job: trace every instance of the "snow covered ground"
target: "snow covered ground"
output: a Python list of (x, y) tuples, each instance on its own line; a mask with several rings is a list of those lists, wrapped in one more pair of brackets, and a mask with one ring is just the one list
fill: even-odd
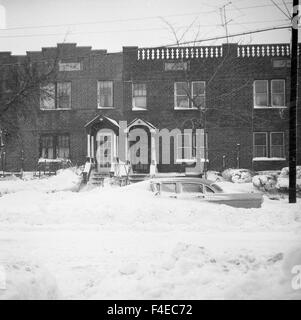
[[(6, 290), (0, 288), (0, 299), (20, 298), (35, 299), (221, 299), (277, 299), (301, 299), (301, 290), (291, 288), (295, 275), (291, 273), (293, 267), (301, 264), (301, 202), (289, 206), (287, 199), (273, 200), (266, 198), (261, 209), (238, 209), (227, 206), (153, 197), (147, 190), (147, 182), (120, 188), (108, 186), (81, 192), (63, 191), (53, 192), (52, 188), (19, 188), (0, 197), (0, 265), (5, 270)], [(250, 183), (234, 187), (245, 190), (252, 188)], [(75, 181), (76, 177), (70, 174), (69, 181)]]

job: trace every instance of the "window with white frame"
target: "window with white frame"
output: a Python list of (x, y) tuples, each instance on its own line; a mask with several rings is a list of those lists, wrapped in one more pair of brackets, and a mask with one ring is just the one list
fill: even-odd
[(266, 80), (255, 80), (253, 85), (255, 86), (253, 87), (254, 93), (254, 106), (257, 107), (267, 107), (268, 105), (268, 81)]
[(147, 91), (146, 84), (144, 83), (133, 83), (132, 86), (132, 106), (133, 110), (146, 110), (147, 108)]
[(284, 107), (285, 105), (285, 80), (279, 79), (281, 80), (272, 80), (271, 83), (271, 100), (272, 106), (277, 107)]
[(97, 93), (98, 101), (98, 108), (112, 108), (113, 106), (113, 81), (98, 81), (98, 89)]
[(280, 108), (286, 107), (285, 94), (285, 79), (273, 79), (271, 80), (255, 80), (253, 84), (254, 100), (254, 108), (277, 108), (282, 107)]
[(174, 105), (175, 109), (197, 109), (205, 107), (205, 81), (193, 81), (191, 82), (174, 82)]
[(267, 145), (268, 141), (267, 140), (267, 133), (265, 132), (255, 132), (253, 136), (253, 154), (254, 158), (265, 158), (268, 156), (267, 151)]
[(284, 132), (255, 132), (253, 138), (253, 155), (255, 159), (257, 158), (285, 159), (285, 145)]
[(71, 82), (59, 82), (57, 83), (51, 83), (41, 87), (40, 102), (40, 108), (44, 110), (67, 109), (71, 109)]
[(192, 103), (193, 105), (191, 106), (199, 109), (201, 109), (205, 108), (205, 82), (203, 81), (195, 81), (193, 82), (192, 83), (192, 96), (193, 100)]
[(285, 157), (284, 142), (284, 133), (282, 132), (271, 132), (270, 135), (270, 157), (273, 158), (283, 158)]
[(174, 87), (174, 95), (175, 109), (189, 109), (190, 104), (189, 102), (190, 92), (189, 83), (187, 82), (175, 82)]

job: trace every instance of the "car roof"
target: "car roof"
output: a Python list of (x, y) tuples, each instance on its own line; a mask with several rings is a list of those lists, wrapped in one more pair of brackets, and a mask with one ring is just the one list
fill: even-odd
[(164, 177), (166, 178), (155, 178), (151, 179), (151, 182), (178, 182), (195, 183), (200, 183), (210, 185), (214, 183), (214, 181), (206, 179), (194, 177), (172, 177), (168, 178)]

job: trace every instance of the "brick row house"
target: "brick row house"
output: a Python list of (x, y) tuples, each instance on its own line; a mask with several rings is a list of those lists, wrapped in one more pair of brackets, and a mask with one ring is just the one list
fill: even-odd
[[(130, 163), (134, 173), (182, 172), (188, 168), (191, 172), (201, 173), (205, 166), (211, 170), (221, 170), (228, 167), (238, 167), (258, 170), (279, 169), (287, 165), (288, 153), (288, 114), (290, 79), (290, 48), (288, 44), (245, 45), (225, 44), (219, 46), (176, 48), (151, 48), (123, 47), (123, 51), (118, 53), (108, 53), (104, 50), (94, 50), (90, 47), (80, 47), (75, 44), (65, 43), (53, 48), (43, 48), (38, 52), (27, 52), (26, 57), (30, 57), (31, 61), (46, 61), (58, 58), (56, 77), (52, 82), (43, 85), (43, 89), (47, 94), (35, 102), (35, 112), (18, 121), (18, 133), (5, 144), (6, 170), (19, 170), (21, 165), (27, 170), (35, 170), (39, 158), (47, 159), (66, 158), (79, 165), (90, 162), (101, 172), (116, 172), (118, 163)], [(300, 165), (300, 104), (298, 104), (298, 162)], [(0, 63), (24, 58), (1, 53)]]

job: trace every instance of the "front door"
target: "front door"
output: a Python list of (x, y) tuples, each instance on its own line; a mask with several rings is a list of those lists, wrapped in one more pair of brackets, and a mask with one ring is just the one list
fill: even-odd
[(109, 132), (102, 132), (97, 134), (97, 149), (96, 156), (98, 171), (106, 173), (110, 172), (113, 158), (113, 134)]

